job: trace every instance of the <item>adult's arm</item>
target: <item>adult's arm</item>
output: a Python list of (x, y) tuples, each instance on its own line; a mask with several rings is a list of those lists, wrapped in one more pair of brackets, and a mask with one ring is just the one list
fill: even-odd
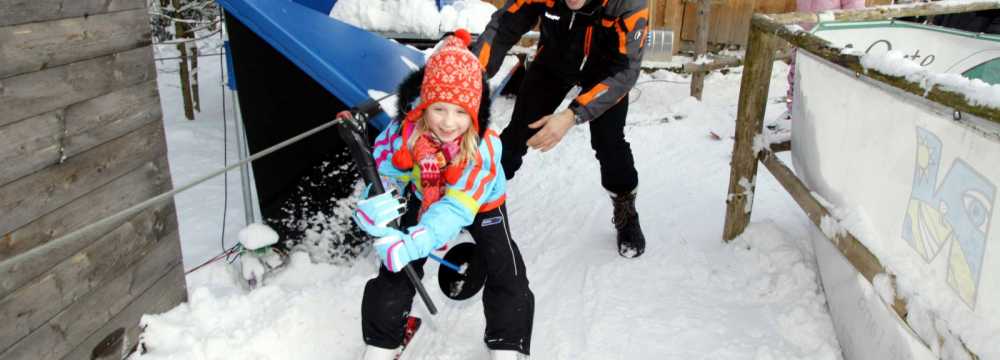
[(618, 44), (617, 51), (611, 55), (609, 76), (590, 88), (585, 90), (573, 100), (570, 109), (576, 114), (577, 124), (588, 122), (598, 117), (622, 99), (631, 89), (635, 84), (639, 74), (644, 47), (647, 37), (648, 19), (649, 11), (645, 0), (626, 0), (625, 9), (620, 17), (611, 23), (604, 21), (602, 25), (615, 28), (618, 38)]
[(540, 1), (534, 0), (509, 0), (491, 16), (491, 20), (482, 34), (471, 48), (472, 53), (478, 56), (481, 65), (491, 78), (498, 71), (506, 54), (514, 44), (518, 42), (522, 36), (536, 24), (541, 13), (546, 7), (545, 0)]

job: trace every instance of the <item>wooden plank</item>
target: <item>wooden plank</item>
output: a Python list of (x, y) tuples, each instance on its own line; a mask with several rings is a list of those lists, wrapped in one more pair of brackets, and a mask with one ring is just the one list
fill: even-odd
[(129, 87), (51, 112), (0, 127), (0, 186), (65, 160), (97, 145), (132, 131), (148, 123), (162, 118), (155, 79), (141, 84)]
[(182, 263), (179, 234), (175, 231), (156, 243), (148, 255), (115, 279), (76, 301), (45, 324), (18, 342), (3, 354), (2, 358), (17, 358), (43, 360), (60, 359), (83, 342), (134, 301), (149, 290), (158, 280)]
[(750, 219), (757, 171), (757, 155), (752, 148), (756, 137), (761, 136), (764, 112), (766, 105), (773, 64), (774, 48), (780, 40), (774, 36), (754, 28), (751, 33), (747, 49), (738, 105), (734, 145), (731, 163), (731, 172), (727, 196), (727, 206), (723, 236), (724, 241), (729, 241), (742, 234)]
[(750, 23), (753, 11), (755, 5), (753, 0), (741, 0), (733, 5), (729, 19), (730, 23), (728, 32), (725, 43), (745, 46), (749, 35)]
[(144, 211), (75, 255), (62, 261), (48, 272), (0, 300), (0, 318), (7, 319), (0, 323), (0, 348), (6, 348), (43, 326), (59, 313), (79, 299), (98, 288), (150, 254), (155, 243), (177, 229), (175, 211), (172, 201)]
[(145, 9), (141, 9), (45, 22), (38, 22), (0, 28), (0, 79), (14, 75), (42, 70), (46, 68), (107, 55), (151, 45), (151, 32), (149, 16)]
[(162, 120), (162, 112), (156, 80), (154, 79), (80, 103), (69, 106), (65, 111), (66, 137), (64, 156), (70, 158), (103, 143), (133, 131), (154, 121)]
[(135, 345), (140, 334), (141, 330), (139, 326), (142, 315), (162, 313), (172, 309), (181, 303), (187, 301), (187, 297), (183, 266), (177, 265), (140, 297), (113, 318), (103, 327), (97, 331), (64, 358), (68, 360), (93, 358), (94, 350), (100, 342), (117, 329), (125, 328), (125, 335), (124, 348), (128, 349)]
[(152, 122), (136, 131), (104, 144), (71, 159), (59, 165), (50, 167), (0, 187), (0, 214), (4, 214), (0, 219), (0, 234), (7, 234), (91, 191), (165, 154), (166, 148), (162, 125), (158, 122)]
[[(104, 218), (169, 190), (171, 186), (166, 157), (154, 161), (148, 162), (137, 169), (60, 208), (38, 219), (0, 239), (0, 261), (4, 261), (96, 221)], [(0, 272), (4, 278), (0, 291), (2, 297), (23, 286), (60, 262), (76, 253), (128, 220), (126, 217), (120, 221), (111, 223), (100, 231), (94, 231), (77, 240), (55, 248), (35, 260), (23, 263), (12, 273)]]
[(7, 26), (26, 23), (59, 19), (87, 16), (119, 11), (146, 8), (145, 0), (2, 0), (0, 4), (0, 26)]
[(156, 74), (151, 45), (115, 54), (55, 67), (40, 71), (11, 77), (0, 80), (0, 109), (4, 109), (0, 114), (0, 126), (57, 109), (119, 89), (155, 79)]
[(670, 28), (673, 32), (672, 51), (672, 55), (676, 55), (682, 47), (682, 34), (685, 9), (687, 9), (680, 0), (669, 0), (668, 3), (669, 16)]
[(796, 4), (795, 0), (756, 0), (754, 8), (754, 12), (767, 13), (781, 13), (794, 12), (796, 9)]
[(4, 184), (59, 162), (62, 154), (61, 145), (61, 140), (64, 133), (63, 111), (60, 109), (8, 125), (0, 127), (0, 185)]

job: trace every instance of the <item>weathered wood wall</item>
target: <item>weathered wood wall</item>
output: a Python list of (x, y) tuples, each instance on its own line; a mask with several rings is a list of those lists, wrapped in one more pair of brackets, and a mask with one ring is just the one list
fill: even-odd
[(165, 311), (187, 299), (174, 204), (167, 202), (83, 236), (77, 240), (46, 248), (29, 262), (22, 255), (64, 235), (170, 189), (171, 185), (145, 0), (0, 0), (0, 236), (0, 359), (89, 359), (95, 347), (110, 335), (123, 334), (125, 347), (136, 343), (140, 315)]

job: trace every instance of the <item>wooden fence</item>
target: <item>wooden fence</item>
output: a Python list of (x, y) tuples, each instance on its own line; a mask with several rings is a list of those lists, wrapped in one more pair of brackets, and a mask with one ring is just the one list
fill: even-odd
[(74, 359), (120, 357), (122, 350), (136, 342), (140, 315), (168, 310), (187, 298), (173, 201), (164, 203), (70, 241), (60, 237), (172, 188), (145, 0), (0, 0), (0, 320), (0, 359)]
[[(783, 13), (795, 11), (796, 7), (796, 0), (714, 0), (709, 18), (709, 43), (732, 45), (745, 45), (748, 36), (751, 16), (754, 12), (765, 13)], [(675, 31), (674, 53), (683, 47), (675, 44), (688, 44), (696, 39), (697, 15), (697, 5), (696, 0), (647, 0), (650, 8), (650, 20), (654, 29), (670, 29)], [(890, 4), (893, 0), (865, 0), (869, 6)], [(488, 0), (499, 8), (506, 0)]]

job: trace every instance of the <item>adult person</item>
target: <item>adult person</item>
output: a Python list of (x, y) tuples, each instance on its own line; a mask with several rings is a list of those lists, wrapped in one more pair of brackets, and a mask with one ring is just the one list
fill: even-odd
[[(525, 33), (538, 23), (541, 34), (534, 60), (528, 68), (518, 93), (511, 120), (500, 136), (504, 149), (501, 162), (508, 179), (513, 178), (520, 166), (528, 147), (545, 152), (555, 147), (572, 126), (585, 124), (590, 128), (591, 144), (599, 161), (602, 185), (610, 194), (614, 209), (612, 220), (617, 231), (618, 252), (622, 256), (633, 259), (645, 251), (645, 242), (635, 205), (638, 177), (629, 143), (625, 139), (624, 130), (628, 108), (628, 93), (637, 80), (646, 39), (649, 13), (646, 0), (508, 0), (504, 6), (498, 9), (472, 49), (490, 76), (497, 72), (506, 53)], [(581, 86), (581, 91), (566, 110), (554, 112), (574, 86)]]

